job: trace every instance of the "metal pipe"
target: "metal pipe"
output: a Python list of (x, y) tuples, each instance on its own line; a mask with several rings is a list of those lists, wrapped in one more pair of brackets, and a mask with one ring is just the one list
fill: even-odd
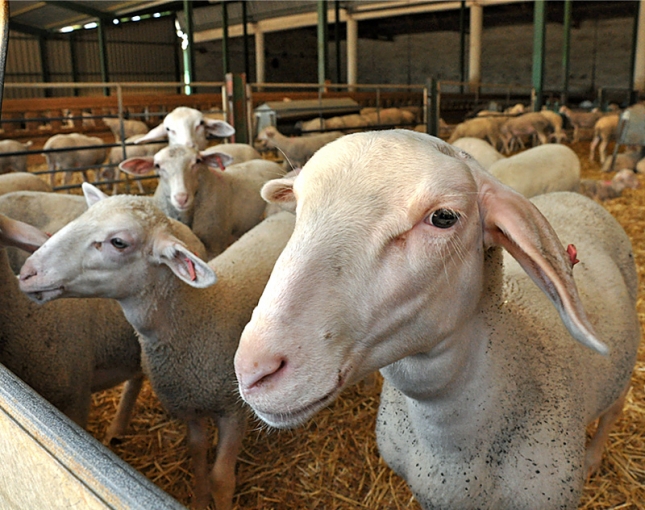
[(571, 32), (572, 10), (572, 0), (565, 0), (564, 6), (563, 35), (563, 45), (562, 68), (562, 85), (561, 104), (566, 105), (568, 101), (569, 90), (570, 48)]
[(355, 85), (357, 82), (357, 55), (358, 33), (358, 22), (348, 14), (346, 23), (347, 37), (347, 81), (348, 85)]
[(545, 43), (546, 23), (546, 0), (536, 0), (534, 4), (534, 38), (533, 55), (532, 82), (535, 93), (535, 101), (532, 110), (537, 111), (541, 110), (543, 89)]
[(318, 62), (318, 81), (319, 85), (324, 85), (327, 78), (327, 71), (328, 67), (327, 62), (328, 58), (327, 56), (328, 50), (327, 46), (328, 42), (327, 31), (327, 0), (318, 0), (317, 8), (318, 10), (318, 28), (317, 32)]
[[(109, 82), (108, 64), (107, 51), (106, 40), (103, 20), (99, 18), (97, 28), (98, 40), (99, 52), (99, 56), (101, 71), (101, 78), (102, 82)], [(110, 89), (106, 86), (104, 89), (104, 95), (109, 97), (110, 93)]]
[(243, 0), (242, 3), (243, 35), (244, 59), (244, 68), (247, 82), (250, 79), (249, 54), (248, 34), (247, 11), (247, 3)]
[(471, 91), (478, 91), (481, 80), (481, 44), (483, 25), (483, 7), (479, 4), (473, 3), (470, 7), (470, 38), (469, 45), (470, 49), (469, 56), (469, 80)]
[(228, 15), (227, 2), (223, 0), (222, 5), (222, 28), (223, 32), (222, 43), (222, 54), (223, 72), (225, 77), (230, 72), (229, 57), (228, 30)]
[(636, 91), (641, 92), (645, 92), (645, 0), (640, 0), (639, 5), (638, 24), (636, 48), (635, 48), (633, 88)]
[(184, 0), (184, 12), (186, 24), (186, 28), (187, 48), (183, 50), (184, 55), (185, 75), (187, 83), (191, 84), (191, 86), (186, 88), (188, 93), (192, 93), (193, 81), (195, 76), (194, 71), (194, 50), (193, 23), (193, 10), (192, 3), (188, 0)]
[(341, 61), (340, 20), (340, 4), (339, 0), (335, 0), (335, 15), (334, 30), (336, 66), (336, 83), (341, 83)]

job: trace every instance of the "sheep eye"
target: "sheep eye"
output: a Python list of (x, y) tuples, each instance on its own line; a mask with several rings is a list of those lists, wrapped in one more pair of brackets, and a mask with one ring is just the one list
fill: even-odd
[(110, 242), (115, 248), (119, 250), (123, 250), (127, 248), (128, 244), (121, 239), (119, 238), (114, 238), (110, 240)]
[(426, 221), (430, 223), (434, 226), (438, 228), (445, 229), (452, 227), (459, 219), (459, 214), (449, 209), (438, 209), (431, 214)]
[(160, 170), (160, 165), (156, 163), (154, 164), (154, 168), (158, 170), (159, 168)]

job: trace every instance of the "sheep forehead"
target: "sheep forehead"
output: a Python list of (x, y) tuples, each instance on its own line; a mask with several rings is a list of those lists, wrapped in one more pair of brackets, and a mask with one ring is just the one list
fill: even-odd
[(393, 130), (358, 134), (345, 136), (320, 149), (305, 166), (293, 185), (299, 203), (309, 203), (309, 208), (331, 207), (359, 211), (369, 207), (369, 213), (373, 215), (375, 207), (380, 208), (407, 210), (414, 206), (421, 200), (437, 200), (461, 192), (468, 195), (475, 191), (475, 184), (471, 171), (464, 161), (473, 160), (469, 155), (433, 137), (408, 131)]
[(147, 198), (127, 195), (119, 195), (107, 198), (96, 203), (85, 212), (79, 219), (79, 223), (90, 225), (96, 232), (104, 232), (122, 229), (137, 229), (143, 232), (148, 232), (160, 225), (169, 227), (170, 223), (167, 217)]
[(198, 152), (194, 148), (179, 144), (174, 144), (166, 147), (155, 154), (154, 159), (155, 163), (159, 164), (178, 161), (177, 162), (181, 163), (181, 166), (185, 165), (187, 160), (188, 161), (196, 160)]
[(164, 125), (167, 126), (171, 124), (174, 125), (183, 125), (181, 124), (191, 125), (202, 120), (203, 114), (198, 110), (187, 107), (178, 107), (164, 117)]

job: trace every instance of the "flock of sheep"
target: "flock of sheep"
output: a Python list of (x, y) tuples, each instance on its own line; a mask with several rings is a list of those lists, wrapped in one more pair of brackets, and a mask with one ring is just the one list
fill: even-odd
[[(0, 177), (0, 322), (2, 362), (81, 427), (87, 424), (91, 393), (127, 382), (106, 441), (124, 434), (145, 376), (166, 410), (186, 423), (194, 474), (194, 507), (204, 508), (213, 500), (218, 510), (230, 509), (235, 491), (235, 467), (251, 412), (274, 427), (297, 427), (335, 399), (344, 389), (380, 368), (385, 380), (376, 430), (380, 453), (426, 508), (577, 508), (586, 476), (598, 467), (607, 436), (623, 405), (641, 336), (636, 311), (637, 276), (628, 236), (605, 209), (579, 191), (601, 200), (638, 183), (633, 167), (620, 171), (611, 185), (581, 182), (579, 158), (563, 141), (562, 117), (552, 112), (481, 115), (457, 125), (448, 143), (409, 128), (346, 134), (347, 124), (312, 127), (342, 130), (291, 138), (268, 126), (257, 135), (256, 148), (278, 148), (287, 165), (264, 159), (254, 147), (242, 144), (208, 145), (208, 136), (223, 139), (235, 134), (231, 125), (180, 106), (151, 131), (114, 133), (142, 143), (163, 139), (169, 144), (132, 146), (155, 153), (115, 153), (119, 170), (138, 177), (155, 171), (160, 179), (154, 196), (109, 195), (85, 181), (82, 196), (52, 193), (47, 187), (34, 190), (18, 183), (26, 168), (13, 161), (14, 172)], [(104, 163), (80, 151), (47, 153), (50, 169), (82, 168)], [(602, 160), (613, 114), (593, 120)], [(218, 424), (218, 443), (214, 466), (208, 469), (208, 420)], [(535, 135), (540, 144), (512, 156), (505, 156)], [(80, 135), (56, 135), (47, 142), (77, 144)], [(392, 125), (414, 124), (414, 118), (392, 112)], [(585, 448), (587, 424), (600, 421), (592, 442)], [(575, 127), (588, 127), (569, 110), (561, 111)]]

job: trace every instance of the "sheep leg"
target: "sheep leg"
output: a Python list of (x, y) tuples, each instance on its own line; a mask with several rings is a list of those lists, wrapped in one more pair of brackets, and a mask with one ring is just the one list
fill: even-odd
[(599, 149), (599, 155), (601, 164), (605, 164), (604, 163), (606, 159), (606, 150), (609, 140), (608, 138), (603, 138), (600, 144)]
[(110, 444), (115, 438), (124, 434), (132, 415), (136, 401), (142, 387), (144, 378), (143, 374), (139, 374), (126, 381), (121, 395), (116, 413), (109, 427), (104, 440), (104, 444)]
[(217, 510), (231, 510), (232, 502), (236, 484), (235, 469), (238, 454), (241, 450), (246, 427), (246, 415), (241, 416), (223, 416), (218, 419), (218, 442), (216, 459), (211, 474), (211, 491)]
[[(590, 145), (589, 161), (594, 161), (594, 157), (596, 148), (598, 145), (599, 141), (599, 137), (595, 136)], [(599, 151), (601, 165), (604, 161), (603, 154)]]
[(596, 430), (587, 447), (585, 459), (585, 468), (588, 478), (600, 467), (604, 446), (609, 436), (610, 430), (620, 416), (624, 405), (626, 396), (630, 387), (629, 382), (618, 399), (606, 410), (601, 415), (598, 420), (598, 425)]
[(210, 445), (206, 418), (194, 418), (187, 421), (188, 431), (188, 448), (191, 459), (194, 476), (194, 488), (193, 507), (197, 509), (202, 509), (207, 507), (210, 501), (209, 479), (208, 478), (207, 453)]

